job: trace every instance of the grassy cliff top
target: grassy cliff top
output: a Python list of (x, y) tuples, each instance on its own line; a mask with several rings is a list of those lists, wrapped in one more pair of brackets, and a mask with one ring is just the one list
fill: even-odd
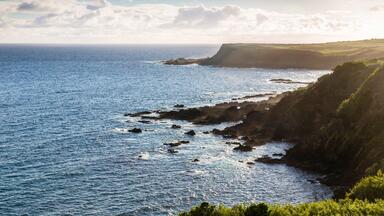
[(297, 68), (320, 69), (331, 69), (340, 64), (346, 62), (351, 61), (371, 59), (375, 59), (384, 57), (384, 39), (371, 39), (373, 40), (350, 41), (310, 44), (260, 44), (262, 43), (226, 44), (222, 45), (219, 51), (212, 57), (201, 61), (201, 65), (209, 65), (223, 67), (249, 67), (272, 68)]
[(245, 43), (225, 44), (222, 46), (226, 46), (239, 49), (249, 49), (261, 47), (269, 48), (284, 49), (291, 49), (318, 52), (324, 55), (354, 55), (358, 54), (363, 51), (368, 51), (366, 50), (373, 51), (384, 52), (384, 39), (372, 39), (370, 40), (348, 41), (333, 42), (323, 43), (301, 44), (282, 44), (272, 43), (268, 44), (262, 43)]

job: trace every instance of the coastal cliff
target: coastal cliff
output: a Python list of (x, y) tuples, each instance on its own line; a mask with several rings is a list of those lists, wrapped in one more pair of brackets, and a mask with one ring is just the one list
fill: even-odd
[(215, 55), (209, 58), (199, 59), (183, 59), (183, 58), (165, 61), (164, 63), (169, 65), (192, 64), (196, 63), (201, 65), (221, 67), (231, 67), (248, 68), (252, 67), (263, 68), (274, 68), (278, 69), (287, 68), (325, 69), (331, 69), (340, 64), (345, 62), (358, 60), (379, 58), (384, 56), (384, 39), (376, 39), (374, 40), (350, 41), (313, 44), (223, 44)]

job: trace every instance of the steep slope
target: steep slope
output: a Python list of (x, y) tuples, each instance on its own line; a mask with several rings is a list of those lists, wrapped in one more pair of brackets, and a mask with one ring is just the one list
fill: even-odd
[(289, 152), (288, 157), (297, 160), (301, 160), (325, 164), (327, 168), (340, 172), (343, 178), (354, 180), (360, 177), (368, 171), (372, 172), (379, 168), (382, 160), (384, 159), (384, 70), (383, 66), (376, 66), (376, 68), (368, 78), (362, 83), (358, 89), (339, 105), (335, 116), (321, 127), (318, 133), (315, 133), (312, 138), (299, 144)]

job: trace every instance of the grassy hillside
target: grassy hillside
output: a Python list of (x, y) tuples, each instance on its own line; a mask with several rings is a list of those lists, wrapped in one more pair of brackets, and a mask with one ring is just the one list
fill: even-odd
[(337, 42), (317, 44), (224, 44), (217, 53), (213, 57), (201, 60), (200, 64), (224, 67), (250, 67), (273, 68), (298, 68), (321, 69), (332, 69), (337, 65), (349, 61), (379, 58), (384, 57), (384, 39), (376, 40), (348, 41), (344, 42)]
[(329, 200), (295, 205), (287, 204), (264, 204), (264, 203), (245, 205), (246, 204), (240, 204), (233, 207), (228, 207), (221, 205), (215, 206), (208, 203), (203, 203), (200, 205), (193, 208), (188, 212), (181, 213), (180, 216), (332, 216), (336, 215), (343, 216), (380, 216), (384, 215), (384, 176), (381, 171), (374, 176), (370, 176), (363, 179), (346, 195), (347, 199), (337, 200)]

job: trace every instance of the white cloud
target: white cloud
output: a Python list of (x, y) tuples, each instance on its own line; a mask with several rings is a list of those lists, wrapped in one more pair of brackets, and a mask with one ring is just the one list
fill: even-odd
[(23, 12), (45, 12), (60, 11), (64, 10), (69, 9), (78, 2), (74, 1), (76, 0), (28, 0), (24, 1), (20, 1), (16, 8), (16, 11)]
[(382, 5), (376, 5), (370, 8), (369, 10), (375, 12), (379, 12), (384, 11), (384, 4), (380, 4)]
[[(305, 40), (297, 36), (312, 38), (318, 42), (319, 34), (325, 40), (345, 36), (351, 36), (364, 25), (360, 23), (362, 18), (345, 11), (328, 11), (317, 14), (295, 14), (281, 13), (252, 8), (244, 8), (232, 5), (228, 5), (221, 7), (207, 7), (203, 5), (178, 7), (164, 4), (145, 4), (130, 6), (121, 6), (115, 5), (106, 0), (22, 0), (0, 5), (0, 10), (6, 8), (14, 13), (3, 11), (0, 16), (0, 42), (75, 42), (81, 43), (85, 42), (118, 43), (171, 43), (175, 42), (186, 43), (256, 42), (260, 41), (279, 42), (296, 42)], [(15, 13), (26, 13), (30, 16), (14, 17)]]
[(211, 7), (213, 8), (207, 8), (201, 4), (201, 6), (191, 7), (183, 7), (178, 9), (178, 15), (174, 18), (173, 22), (168, 25), (174, 27), (197, 28), (205, 28), (214, 27), (232, 17), (236, 17), (240, 15), (241, 11), (240, 7), (234, 6), (225, 6), (221, 8)]

